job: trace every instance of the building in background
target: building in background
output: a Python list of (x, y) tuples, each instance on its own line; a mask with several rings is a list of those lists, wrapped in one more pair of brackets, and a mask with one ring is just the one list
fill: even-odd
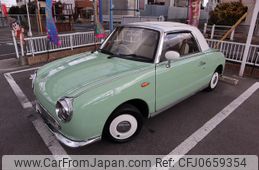
[[(116, 15), (128, 15), (133, 16), (137, 14), (138, 4), (139, 0), (113, 0), (113, 14)], [(110, 9), (110, 1), (108, 0), (103, 0), (103, 14), (105, 15), (109, 15)]]
[[(167, 20), (172, 21), (177, 21), (187, 23), (188, 17), (188, 12), (189, 0), (144, 0), (145, 2), (145, 7), (144, 9), (140, 11), (141, 15), (148, 16), (164, 16)], [(200, 18), (202, 22), (207, 22), (208, 18), (208, 11), (202, 8)], [(206, 4), (203, 1), (205, 0), (202, 0), (202, 4)]]
[(91, 19), (91, 17), (93, 14), (93, 4), (92, 0), (75, 0), (75, 13), (77, 17), (82, 18)]
[[(18, 7), (22, 7), (20, 6), (25, 5), (26, 1), (28, 4), (28, 2), (32, 2), (35, 0), (16, 0), (16, 3)], [(38, 0), (39, 3), (41, 7), (46, 7), (46, 5), (45, 0)]]
[[(60, 2), (64, 4), (71, 4), (72, 6), (73, 11), (75, 8), (75, 0), (56, 0), (53, 2)], [(22, 7), (20, 6), (25, 5), (26, 1), (27, 3), (29, 2), (33, 2), (36, 0), (16, 0), (16, 2), (17, 6)], [(46, 3), (45, 0), (38, 0), (39, 4), (41, 8), (45, 8), (46, 7)]]

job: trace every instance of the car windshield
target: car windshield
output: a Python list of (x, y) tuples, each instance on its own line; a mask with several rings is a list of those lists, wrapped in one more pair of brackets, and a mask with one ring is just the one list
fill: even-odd
[(102, 53), (109, 54), (111, 58), (112, 57), (118, 57), (127, 59), (140, 61), (147, 62), (153, 62), (155, 57), (156, 50), (159, 39), (159, 32), (154, 30), (142, 28), (130, 27), (118, 27), (109, 39), (102, 46), (100, 50)]

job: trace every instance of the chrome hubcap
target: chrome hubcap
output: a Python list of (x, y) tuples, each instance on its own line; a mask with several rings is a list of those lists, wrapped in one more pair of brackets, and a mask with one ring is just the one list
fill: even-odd
[(131, 125), (130, 122), (126, 121), (123, 121), (119, 123), (116, 128), (118, 132), (123, 133), (127, 132), (131, 129)]

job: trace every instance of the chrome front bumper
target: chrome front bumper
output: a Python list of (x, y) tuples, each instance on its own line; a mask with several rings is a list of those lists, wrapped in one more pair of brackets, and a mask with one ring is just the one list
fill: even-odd
[(90, 139), (86, 140), (78, 141), (70, 139), (65, 136), (59, 131), (61, 128), (61, 127), (57, 121), (49, 114), (45, 108), (41, 106), (37, 101), (35, 107), (36, 111), (40, 114), (41, 117), (50, 130), (56, 137), (60, 142), (69, 147), (75, 148), (78, 147), (84, 146), (100, 140), (101, 140), (101, 136), (94, 137)]

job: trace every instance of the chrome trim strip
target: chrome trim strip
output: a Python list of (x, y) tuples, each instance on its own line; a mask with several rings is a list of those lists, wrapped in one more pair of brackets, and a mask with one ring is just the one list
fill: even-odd
[(160, 32), (159, 45), (158, 43), (157, 52), (155, 58), (155, 59), (154, 63), (157, 64), (159, 63), (161, 54), (162, 54), (163, 47), (165, 35), (167, 35), (163, 32)]
[(101, 45), (100, 44), (99, 49), (102, 49), (103, 47), (111, 36), (113, 35), (116, 29), (115, 29), (108, 35), (107, 39), (106, 37), (105, 39)]

